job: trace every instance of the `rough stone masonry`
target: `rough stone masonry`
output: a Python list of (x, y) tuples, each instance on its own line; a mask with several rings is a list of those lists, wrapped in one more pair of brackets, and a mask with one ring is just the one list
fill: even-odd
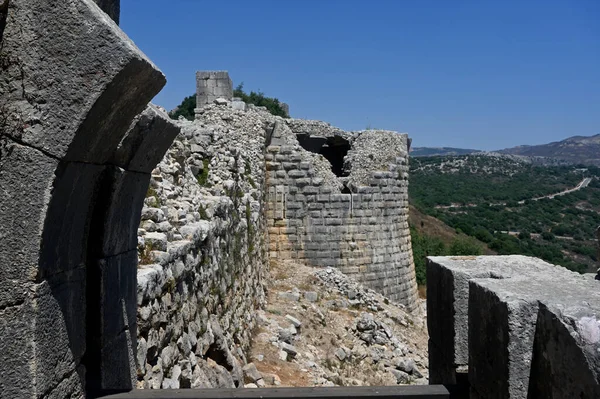
[(408, 135), (394, 132), (369, 130), (351, 133), (342, 131), (321, 122), (289, 119), (274, 125), (266, 156), (268, 179), (269, 208), (268, 213), (270, 258), (280, 260), (302, 260), (316, 266), (333, 266), (411, 310), (416, 305), (416, 283), (408, 223)]
[[(277, 209), (277, 202), (269, 203), (266, 156), (279, 152), (270, 140), (287, 140), (295, 137), (288, 123), (316, 128), (318, 134), (336, 129), (322, 123), (285, 121), (250, 105), (246, 110), (233, 110), (226, 100), (199, 109), (197, 122), (172, 123), (162, 108), (147, 104), (166, 82), (162, 74), (92, 0), (68, 0), (50, 3), (42, 0), (6, 0), (0, 3), (0, 116), (0, 318), (0, 337), (5, 344), (0, 359), (0, 391), (10, 397), (75, 397), (141, 387), (160, 388), (238, 385), (250, 332), (255, 323), (255, 309), (264, 303), (264, 280), (268, 269), (269, 209)], [(385, 170), (372, 178), (394, 180), (401, 206), (393, 205), (389, 191), (372, 200), (380, 218), (389, 207), (395, 225), (384, 231), (385, 237), (401, 240), (385, 250), (373, 231), (376, 221), (370, 222), (371, 231), (356, 237), (358, 255), (378, 261), (377, 270), (369, 270), (366, 283), (400, 299), (410, 308), (415, 291), (407, 229), (399, 208), (406, 205), (406, 174), (396, 167), (397, 155), (407, 152), (405, 137), (383, 132), (394, 152), (378, 160), (377, 153), (363, 154), (355, 147), (350, 157), (368, 171)], [(361, 190), (359, 171), (344, 182), (332, 173), (340, 168), (338, 155), (328, 145), (323, 154), (312, 153), (290, 140), (300, 158), (313, 165), (303, 169), (313, 188), (323, 184), (338, 193), (343, 187)], [(331, 138), (332, 143), (348, 149), (374, 133), (357, 134), (351, 140), (346, 133)], [(97, 3), (117, 21), (118, 1)], [(327, 217), (333, 227), (345, 224), (341, 215)], [(312, 231), (301, 239), (308, 241), (322, 234)], [(163, 160), (163, 155), (175, 137), (180, 137)], [(290, 226), (303, 220), (297, 213)], [(371, 251), (369, 241), (377, 242), (377, 250)], [(360, 198), (349, 195), (348, 200), (360, 202)]]
[[(300, 259), (317, 266), (335, 266), (412, 309), (416, 301), (416, 287), (407, 221), (406, 175), (407, 135), (380, 131), (344, 132), (325, 123), (275, 117), (261, 107), (243, 106), (219, 97), (212, 103), (197, 108), (195, 121), (178, 120), (181, 132), (164, 158), (153, 171), (138, 233), (140, 264), (138, 271), (138, 327), (137, 368), (138, 386), (143, 388), (232, 387), (243, 385), (242, 371), (250, 341), (250, 332), (256, 325), (256, 310), (264, 304), (269, 261)], [(345, 177), (335, 176), (334, 169), (343, 169), (345, 155), (350, 173)], [(356, 194), (341, 194), (346, 186)], [(315, 140), (322, 146), (308, 145)], [(199, 78), (211, 75), (199, 73)]]
[[(344, 132), (322, 122), (277, 118), (259, 107), (237, 107), (225, 98), (198, 108), (196, 121), (173, 123), (161, 108), (147, 104), (166, 82), (164, 76), (92, 0), (5, 0), (0, 3), (0, 285), (0, 391), (5, 397), (44, 398), (76, 397), (139, 388), (239, 387), (251, 329), (256, 325), (255, 310), (264, 303), (268, 260), (301, 259), (315, 266), (335, 266), (411, 309), (415, 304), (416, 288), (407, 220), (407, 155), (409, 144), (407, 136), (385, 131)], [(457, 368), (468, 369), (472, 397), (600, 397), (600, 318), (598, 282), (531, 258), (520, 257), (468, 258), (431, 258), (428, 264), (431, 382), (455, 383)], [(99, 2), (116, 20), (119, 1)]]
[[(84, 393), (131, 389), (135, 380), (136, 313), (135, 296), (137, 254), (136, 229), (152, 168), (159, 161), (178, 130), (163, 112), (146, 105), (165, 83), (165, 77), (135, 46), (113, 22), (91, 0), (68, 0), (57, 2), (29, 0), (12, 0), (0, 2), (0, 192), (0, 337), (4, 345), (0, 357), (0, 391), (3, 397), (83, 397)], [(145, 110), (145, 115), (157, 129), (141, 138), (131, 124), (135, 116)], [(147, 152), (148, 142), (164, 134), (165, 138), (151, 143), (153, 151)]]

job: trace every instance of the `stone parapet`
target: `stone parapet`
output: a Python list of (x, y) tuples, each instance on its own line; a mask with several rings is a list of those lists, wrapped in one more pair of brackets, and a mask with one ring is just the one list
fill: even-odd
[(264, 304), (267, 264), (265, 204), (264, 200), (265, 170), (264, 166), (265, 130), (256, 114), (232, 109), (225, 105), (207, 105), (200, 114), (201, 121), (179, 121), (182, 132), (153, 172), (138, 231), (139, 253), (141, 265), (137, 272), (137, 384), (144, 388), (231, 388), (243, 385), (241, 366), (245, 364), (252, 331), (256, 324), (256, 310)]
[[(552, 265), (535, 258), (520, 256), (482, 256), (478, 257), (429, 257), (427, 267), (430, 383), (456, 384), (458, 380), (457, 372), (467, 372), (473, 398), (596, 397), (598, 390), (598, 380), (593, 378), (600, 370), (600, 295), (596, 282), (559, 266)], [(564, 381), (548, 384), (554, 378), (559, 366), (566, 366), (560, 368)], [(556, 347), (556, 336), (564, 342), (560, 348)], [(576, 359), (588, 359), (575, 367)], [(558, 328), (553, 333), (549, 328)]]

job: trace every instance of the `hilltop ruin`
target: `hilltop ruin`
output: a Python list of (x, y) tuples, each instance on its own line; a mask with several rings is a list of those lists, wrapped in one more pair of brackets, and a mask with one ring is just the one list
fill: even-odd
[[(110, 15), (106, 15), (92, 0), (3, 0), (0, 5), (0, 337), (2, 342), (0, 391), (7, 397), (48, 398), (92, 396), (138, 388), (240, 387), (251, 330), (256, 324), (256, 310), (264, 304), (270, 261), (291, 267), (294, 262), (335, 267), (411, 311), (417, 307), (416, 285), (407, 220), (409, 137), (390, 131), (345, 132), (322, 122), (277, 117), (230, 97), (231, 81), (223, 72), (199, 75), (196, 121), (172, 121), (163, 109), (148, 103), (165, 83), (165, 77), (117, 26), (119, 1), (97, 1)], [(597, 281), (564, 273), (550, 264), (529, 273), (529, 261), (521, 259), (510, 267), (520, 279), (494, 269), (507, 259), (430, 259), (430, 383), (457, 384), (457, 373), (468, 367), (473, 396), (523, 397), (526, 385), (531, 397), (581, 392), (591, 397), (598, 396), (600, 368)], [(487, 354), (502, 354), (497, 369), (489, 367)], [(501, 313), (505, 303), (522, 313)], [(447, 337), (439, 325), (451, 327)]]
[[(407, 219), (407, 137), (393, 132), (371, 131), (348, 133), (322, 122), (277, 118), (259, 107), (242, 106), (231, 98), (231, 80), (226, 72), (198, 72), (199, 103), (203, 104), (206, 87), (221, 87), (230, 97), (219, 97), (197, 109), (195, 121), (178, 120), (182, 132), (153, 173), (139, 231), (141, 265), (138, 271), (138, 374), (144, 387), (162, 387), (176, 365), (185, 373), (184, 386), (241, 386), (241, 369), (249, 343), (249, 333), (255, 325), (255, 312), (263, 303), (269, 262), (299, 261), (316, 266), (334, 266), (411, 310), (416, 307), (416, 286)], [(336, 161), (346, 176), (340, 177), (333, 172)], [(210, 368), (207, 358), (224, 360)], [(206, 379), (202, 374), (216, 376)], [(181, 386), (179, 379), (172, 384)]]

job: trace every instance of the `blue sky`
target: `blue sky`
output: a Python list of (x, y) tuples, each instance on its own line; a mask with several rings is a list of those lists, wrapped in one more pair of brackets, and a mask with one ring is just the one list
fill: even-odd
[(167, 76), (168, 84), (154, 101), (168, 109), (174, 108), (186, 96), (195, 92), (195, 70), (228, 70), (235, 84), (243, 82), (246, 90), (258, 90), (288, 103), (293, 117), (323, 120), (347, 130), (359, 130), (369, 127), (408, 132), (415, 146), (448, 146), (492, 150), (523, 144), (540, 144), (576, 135), (600, 134), (600, 0), (472, 0), (388, 0), (355, 1), (351, 0), (230, 0), (226, 1), (206, 0), (121, 0), (121, 27)]

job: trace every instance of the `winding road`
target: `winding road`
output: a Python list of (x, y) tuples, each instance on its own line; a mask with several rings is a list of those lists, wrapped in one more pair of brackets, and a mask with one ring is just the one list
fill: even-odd
[[(529, 200), (536, 201), (547, 198), (552, 199), (556, 197), (568, 194), (579, 190), (585, 188), (590, 184), (594, 177), (586, 177), (579, 183), (575, 187), (556, 193), (550, 194), (545, 196), (537, 197), (529, 199)], [(442, 205), (438, 205), (433, 208), (440, 209), (462, 208), (465, 207), (476, 207), (478, 204), (466, 204), (468, 205), (460, 204), (453, 204), (446, 206)], [(489, 206), (504, 206), (508, 204), (505, 202), (498, 203), (490, 203)], [(522, 200), (517, 202), (517, 203), (521, 205), (523, 204), (528, 200)]]

